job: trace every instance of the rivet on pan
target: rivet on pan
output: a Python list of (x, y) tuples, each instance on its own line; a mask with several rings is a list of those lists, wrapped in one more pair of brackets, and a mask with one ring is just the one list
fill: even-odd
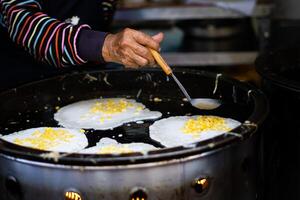
[(74, 191), (68, 191), (66, 192), (65, 193), (65, 200), (83, 200), (83, 199), (79, 193)]
[(22, 194), (21, 187), (17, 179), (13, 176), (8, 176), (7, 178), (6, 176), (5, 182), (5, 186), (7, 191), (10, 196), (11, 197), (16, 200), (18, 200), (22, 198)]
[(147, 198), (148, 196), (146, 190), (146, 189), (139, 187), (135, 188), (134, 188), (131, 193), (129, 199), (130, 200), (146, 200), (149, 198)]
[(201, 193), (205, 192), (208, 188), (209, 186), (209, 182), (208, 178), (197, 178), (193, 181), (192, 186), (196, 192), (200, 194)]

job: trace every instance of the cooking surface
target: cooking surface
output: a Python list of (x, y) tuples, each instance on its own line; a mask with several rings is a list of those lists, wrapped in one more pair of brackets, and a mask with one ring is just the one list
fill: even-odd
[[(109, 84), (97, 81), (91, 81), (91, 76), (95, 77), (99, 76), (98, 74), (82, 75), (77, 75), (73, 78), (69, 77), (63, 78), (61, 87), (56, 81), (50, 81), (58, 85), (48, 84), (41, 84), (41, 88), (29, 87), (30, 92), (25, 87), (20, 90), (15, 90), (19, 99), (13, 98), (2, 106), (2, 109), (6, 109), (9, 112), (5, 112), (9, 117), (1, 117), (1, 134), (6, 134), (34, 127), (40, 127), (44, 126), (51, 127), (57, 127), (58, 125), (53, 116), (58, 107), (62, 107), (71, 103), (86, 99), (105, 97), (122, 97), (136, 99), (146, 105), (146, 107), (153, 111), (159, 111), (163, 113), (163, 118), (171, 116), (194, 115), (214, 115), (233, 118), (240, 121), (244, 122), (251, 113), (245, 104), (235, 104), (232, 102), (225, 102), (220, 108), (210, 111), (204, 111), (194, 108), (187, 102), (183, 100), (183, 96), (171, 78), (168, 82), (166, 77), (162, 73), (154, 75), (149, 73), (144, 75), (144, 78), (152, 76), (153, 82), (149, 81), (147, 88), (142, 84), (136, 84), (136, 87), (132, 86), (128, 90), (121, 84), (116, 83), (117, 79), (113, 80), (108, 77)], [(109, 137), (115, 139), (120, 143), (143, 142), (155, 145), (157, 147), (163, 147), (157, 142), (152, 140), (149, 136), (149, 127), (153, 122), (153, 120), (146, 120), (143, 124), (132, 122), (111, 130), (103, 131), (88, 130), (86, 134), (89, 141), (89, 147), (94, 146), (102, 137)], [(214, 88), (214, 82), (207, 85), (212, 91)], [(162, 99), (162, 102), (157, 102), (153, 100), (156, 97)], [(37, 92), (31, 97), (32, 89)], [(73, 84), (78, 85), (77, 79), (79, 82), (79, 87), (73, 87)], [(192, 96), (198, 97), (196, 90)], [(181, 77), (182, 81), (187, 82), (186, 78)], [(104, 85), (106, 91), (102, 90)], [(204, 92), (199, 91), (199, 95)], [(139, 97), (137, 98), (138, 93), (140, 93)], [(22, 94), (18, 95), (19, 91)], [(48, 88), (50, 85), (51, 89)]]
[[(101, 138), (105, 137), (109, 137), (115, 139), (120, 143), (141, 142), (152, 144), (157, 147), (163, 147), (158, 143), (152, 140), (149, 136), (149, 127), (153, 122), (153, 120), (148, 120), (141, 124), (133, 122), (124, 125), (116, 128), (112, 130), (100, 131), (92, 130), (88, 130), (86, 134), (89, 142), (89, 147), (94, 146)], [(161, 102), (157, 103), (153, 102), (148, 102), (144, 101), (147, 107), (153, 110), (158, 110), (163, 113), (163, 117), (187, 115), (207, 114), (230, 117), (241, 120), (246, 119), (247, 116), (239, 116), (239, 109), (246, 109), (242, 106), (238, 106), (236, 112), (232, 112), (230, 116), (225, 113), (229, 110), (225, 108), (234, 106), (228, 104), (220, 108), (213, 112), (201, 111), (193, 108), (187, 103), (180, 100), (174, 100), (170, 99), (170, 102)], [(43, 110), (29, 111), (25, 114), (14, 117), (7, 121), (5, 126), (1, 128), (1, 133), (5, 135), (5, 134), (14, 132), (29, 128), (46, 126), (49, 127), (56, 127), (58, 126), (57, 122), (53, 119), (53, 115), (55, 111), (55, 108), (50, 108), (47, 110)]]

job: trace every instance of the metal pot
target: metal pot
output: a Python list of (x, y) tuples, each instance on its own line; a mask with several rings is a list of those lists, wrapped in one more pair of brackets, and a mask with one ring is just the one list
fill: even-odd
[[(194, 108), (182, 100), (183, 97), (173, 81), (166, 78), (160, 70), (145, 70), (143, 71), (110, 71), (76, 74), (58, 77), (30, 84), (1, 94), (0, 104), (1, 116), (0, 121), (2, 133), (6, 134), (16, 130), (40, 126), (58, 126), (52, 117), (56, 106), (62, 106), (76, 101), (98, 97), (126, 97), (135, 98), (143, 103), (152, 110), (160, 110), (164, 117), (175, 115), (198, 114), (208, 114), (234, 118), (244, 123), (239, 127), (227, 134), (190, 145), (152, 151), (147, 154), (103, 155), (60, 154), (59, 157), (53, 157), (47, 152), (22, 147), (0, 140), (0, 199), (20, 199), (24, 200), (41, 199), (82, 199), (86, 200), (103, 199), (149, 199), (153, 200), (166, 199), (228, 199), (232, 200), (237, 199), (250, 200), (260, 198), (261, 173), (259, 128), (268, 111), (268, 106), (264, 95), (258, 90), (248, 85), (222, 76), (216, 81), (216, 74), (199, 71), (174, 71), (178, 77), (189, 90), (192, 96), (198, 97), (203, 96), (217, 98), (221, 98), (224, 103), (221, 107), (213, 111), (201, 111)], [(148, 127), (153, 122), (149, 121), (143, 124), (133, 124), (129, 127), (125, 126), (110, 131), (87, 133), (90, 147), (95, 144), (100, 138), (106, 136), (113, 137), (121, 131), (124, 137), (120, 138), (114, 137), (120, 142), (145, 142), (158, 146), (162, 146), (149, 138)], [(152, 101), (152, 97), (159, 97), (164, 100), (160, 103)]]

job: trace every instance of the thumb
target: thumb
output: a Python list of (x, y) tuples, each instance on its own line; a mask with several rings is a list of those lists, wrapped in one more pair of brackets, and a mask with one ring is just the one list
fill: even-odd
[(159, 43), (162, 42), (163, 38), (164, 38), (164, 34), (161, 32), (151, 37), (155, 40), (155, 41)]

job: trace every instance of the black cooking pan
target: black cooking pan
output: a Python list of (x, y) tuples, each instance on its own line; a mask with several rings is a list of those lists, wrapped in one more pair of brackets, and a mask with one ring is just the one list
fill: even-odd
[[(156, 160), (164, 160), (174, 158), (178, 158), (219, 148), (246, 139), (255, 132), (257, 127), (265, 117), (268, 109), (266, 101), (262, 93), (251, 86), (222, 76), (218, 82), (215, 74), (199, 71), (175, 71), (176, 75), (188, 89), (192, 97), (199, 97), (220, 98), (224, 104), (220, 108), (210, 111), (199, 110), (191, 106), (183, 100), (183, 96), (172, 80), (167, 78), (160, 70), (129, 71), (115, 70), (84, 73), (77, 73), (53, 78), (33, 83), (0, 94), (0, 130), (3, 135), (24, 129), (43, 126), (58, 126), (57, 122), (53, 120), (53, 115), (56, 111), (57, 106), (61, 107), (82, 100), (103, 97), (123, 97), (136, 99), (144, 104), (151, 110), (157, 110), (163, 112), (163, 117), (183, 115), (208, 114), (232, 118), (244, 123), (233, 132), (240, 137), (230, 135), (220, 136), (206, 141), (197, 143), (195, 148), (179, 147), (154, 151), (145, 156), (137, 153), (119, 156), (113, 155), (81, 155), (77, 154), (65, 155), (58, 160), (46, 160), (39, 155), (46, 152), (22, 147), (0, 140), (0, 151), (7, 155), (44, 162), (56, 162), (66, 164), (88, 165), (124, 164), (129, 163), (150, 162)], [(149, 137), (148, 127), (154, 122), (150, 120), (142, 124), (131, 123), (131, 126), (125, 125), (109, 131), (97, 131), (89, 130), (87, 134), (89, 146), (93, 146), (103, 137), (110, 137), (122, 143), (137, 142), (145, 142), (160, 147), (164, 146)], [(153, 102), (154, 97), (162, 98), (163, 102)], [(117, 137), (120, 133), (124, 137)], [(215, 94), (212, 92), (216, 89)]]

